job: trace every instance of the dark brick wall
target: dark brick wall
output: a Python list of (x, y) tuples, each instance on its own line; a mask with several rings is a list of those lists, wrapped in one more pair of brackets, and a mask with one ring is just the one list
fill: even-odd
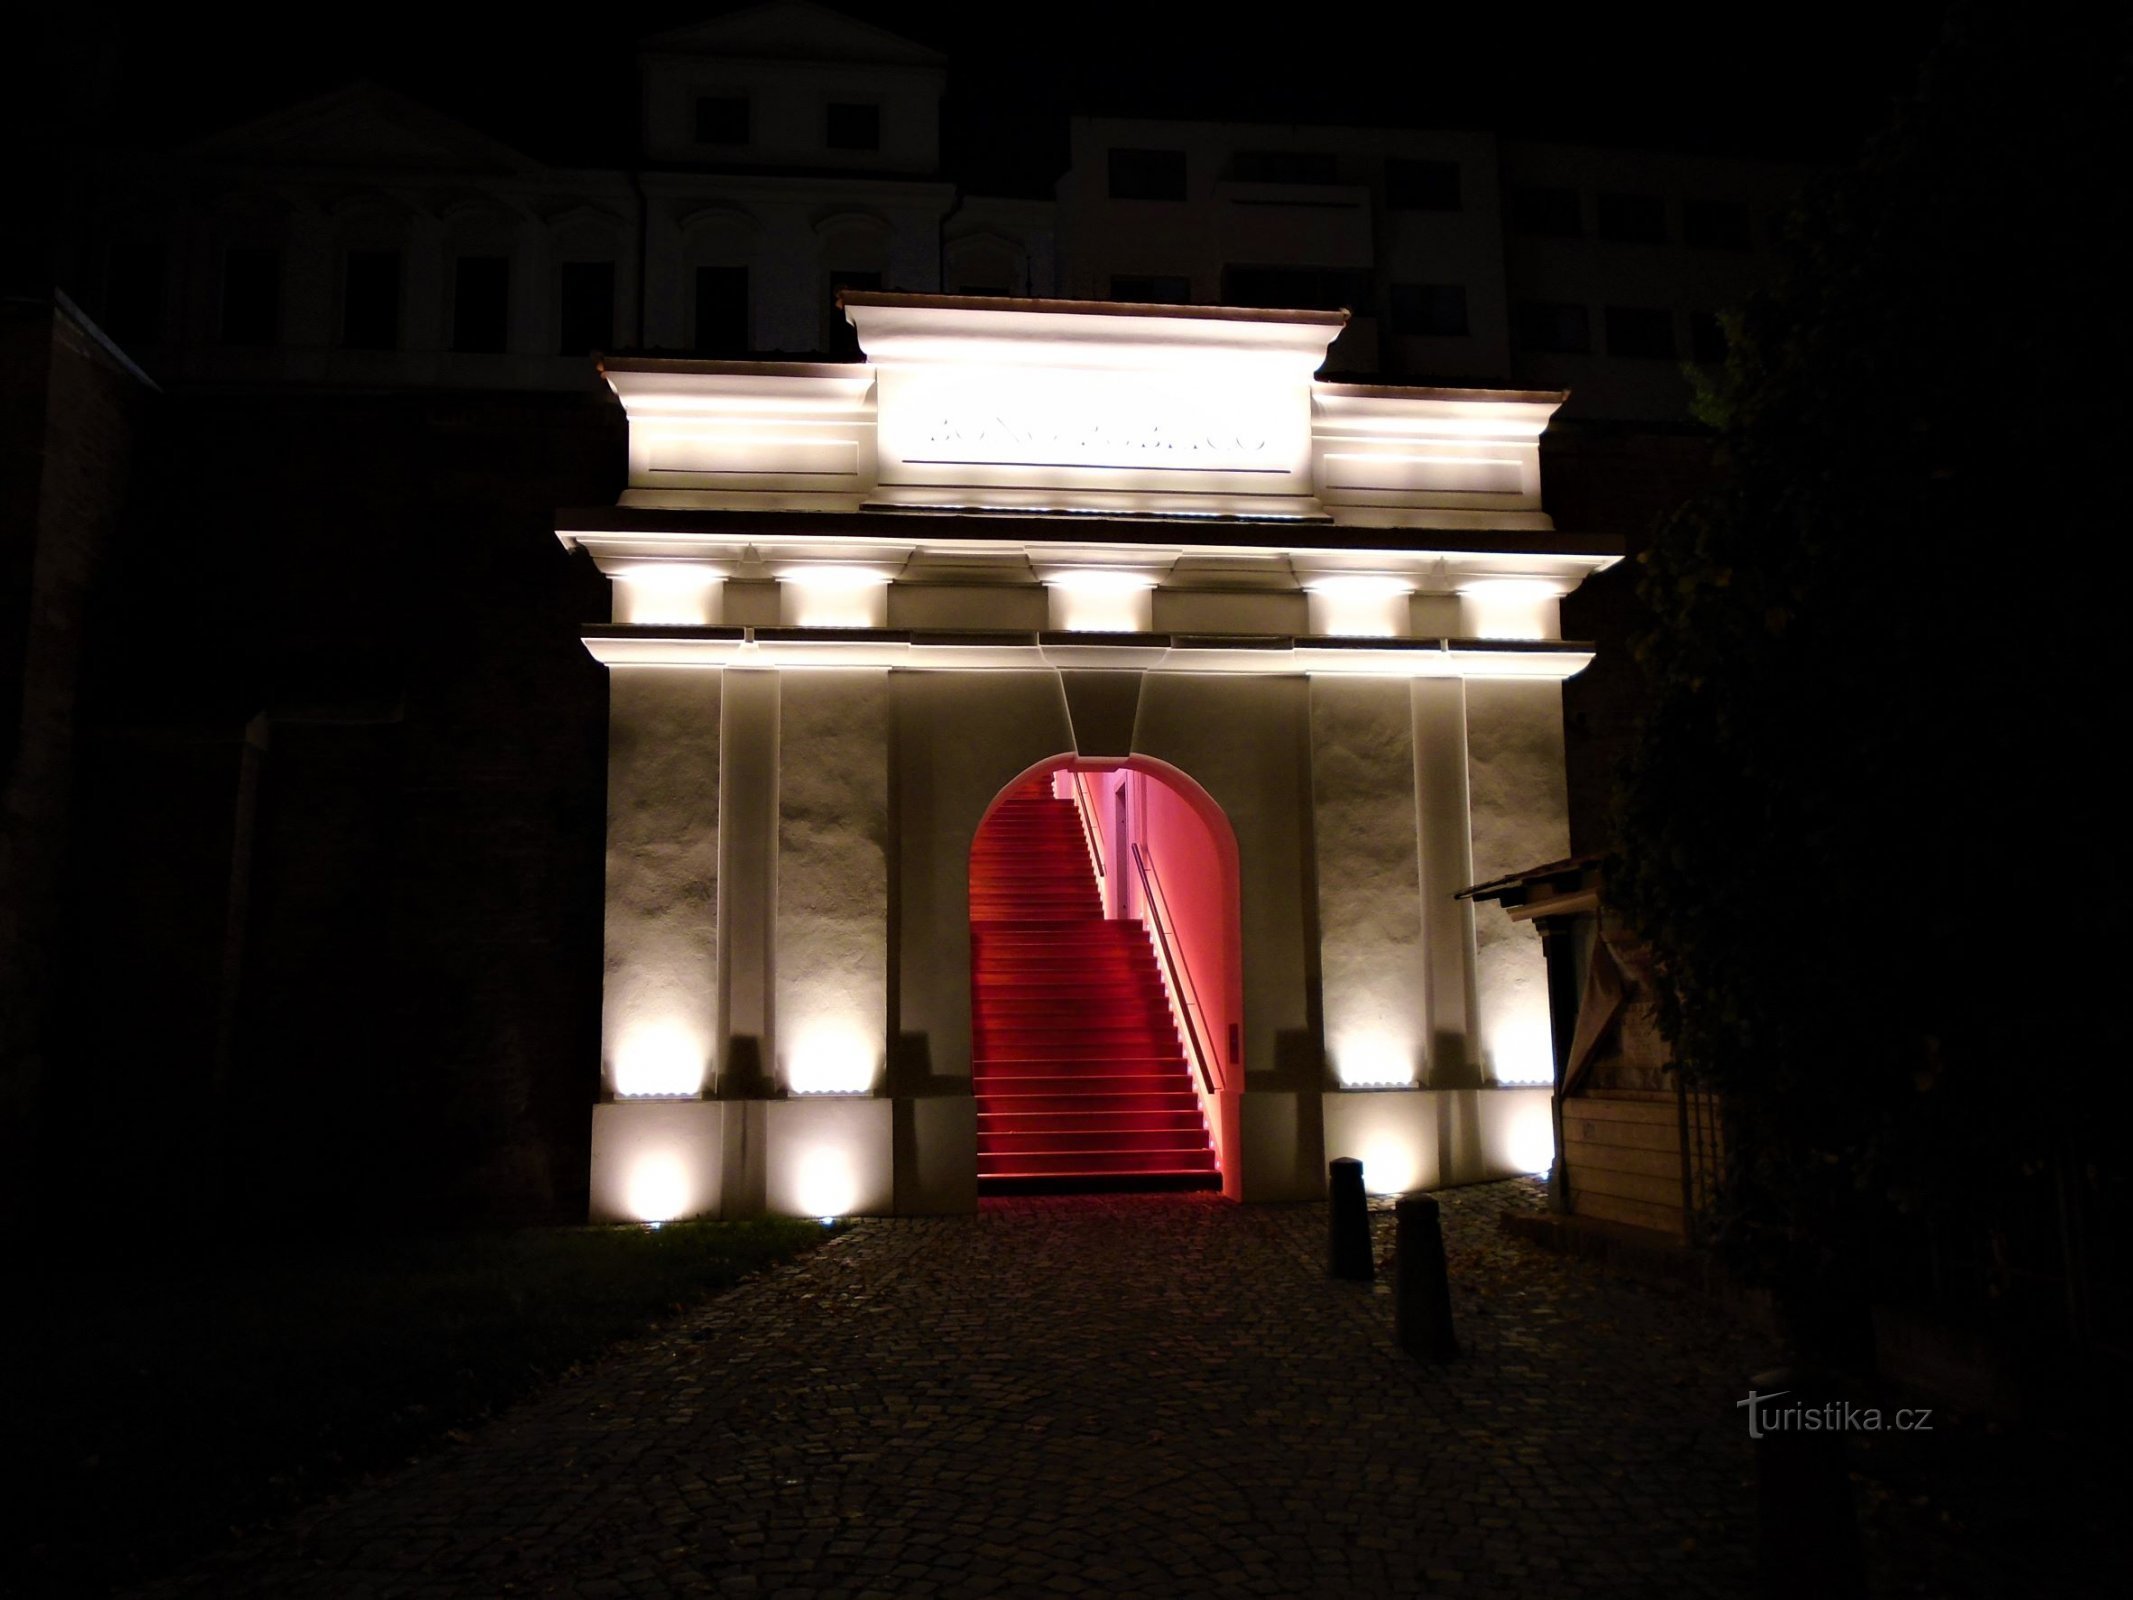
[(11, 1232), (27, 1229), (40, 1209), (36, 1157), (49, 1131), (49, 1101), (69, 1020), (52, 1002), (67, 867), (79, 841), (72, 820), (79, 738), (79, 699), (92, 596), (126, 509), (138, 439), (152, 405), (152, 391), (62, 303), (49, 298), (0, 302), (0, 1202)]
[[(149, 1005), (103, 1011), (75, 1045), (85, 1071), (140, 1108), (118, 1188), (188, 1186), (244, 1218), (364, 1226), (421, 1218), (578, 1219), (585, 1204), (586, 1120), (597, 1082), (606, 681), (576, 639), (579, 622), (605, 617), (605, 583), (551, 533), (555, 506), (611, 501), (620, 490), (624, 445), (618, 406), (578, 396), (173, 396), (148, 468), (154, 512), (128, 539), (103, 599), (90, 702), (104, 744), (84, 814), (127, 847), (101, 857), (77, 902), (110, 908), (77, 919), (70, 967), (85, 1010), (119, 946)], [(155, 1125), (186, 1128), (185, 1150), (157, 1155)], [(81, 1097), (78, 1128), (92, 1132), (95, 1101)]]

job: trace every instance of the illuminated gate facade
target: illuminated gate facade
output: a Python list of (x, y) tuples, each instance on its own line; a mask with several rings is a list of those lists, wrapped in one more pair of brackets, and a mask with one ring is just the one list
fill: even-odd
[(1567, 851), (1560, 686), (1590, 655), (1558, 638), (1558, 599), (1617, 555), (1606, 540), (1560, 534), (1540, 508), (1538, 442), (1560, 394), (1388, 389), (1313, 379), (1344, 314), (847, 294), (865, 362), (848, 365), (613, 360), (605, 372), (630, 417), (630, 484), (618, 506), (561, 513), (557, 531), (612, 579), (613, 620), (585, 632), (612, 685), (602, 1097), (592, 1112), (594, 1217), (953, 1212), (976, 1204), (969, 861), (977, 826), (1002, 789), (1044, 762), (1139, 763), (1176, 772), (1212, 801), (1234, 836), (1240, 947), (1234, 1066), (1214, 1092), (1225, 1192), (1242, 1201), (1317, 1196), (1330, 1157), (1356, 1154), (1380, 1191), (1475, 1180), (1546, 1164), (1549, 1033), (1541, 957), (1500, 909), (1456, 900), (1466, 885)]

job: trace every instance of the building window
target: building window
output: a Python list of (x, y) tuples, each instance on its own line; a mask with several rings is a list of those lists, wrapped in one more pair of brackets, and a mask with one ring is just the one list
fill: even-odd
[(1605, 309), (1607, 354), (1620, 357), (1673, 359), (1676, 353), (1672, 313), (1666, 309), (1610, 306)]
[(275, 247), (239, 247), (226, 250), (223, 255), (219, 328), (220, 343), (231, 346), (271, 346), (279, 340), (282, 253)]
[(1749, 217), (1746, 206), (1735, 202), (1700, 200), (1689, 200), (1684, 205), (1684, 239), (1689, 246), (1701, 249), (1744, 251), (1751, 248)]
[(838, 297), (844, 290), (879, 291), (884, 285), (880, 271), (840, 270), (829, 273), (829, 335), (824, 344), (833, 360), (858, 360), (861, 354), (856, 329), (838, 306)]
[(1583, 304), (1546, 302), (1522, 302), (1517, 309), (1516, 324), (1520, 346), (1529, 351), (1549, 353), (1584, 353), (1590, 351), (1590, 332), (1587, 308)]
[(341, 345), (354, 350), (390, 350), (398, 348), (402, 273), (400, 251), (394, 250), (359, 249), (347, 251), (343, 263)]
[(1111, 199), (1152, 200), (1184, 200), (1187, 192), (1185, 152), (1178, 150), (1115, 148), (1108, 153), (1108, 192)]
[(1339, 182), (1337, 158), (1331, 153), (1300, 151), (1239, 151), (1232, 157), (1231, 170), (1234, 180), (1241, 182), (1304, 185), (1331, 185)]
[(1511, 216), (1513, 228), (1522, 233), (1551, 237), (1579, 237), (1583, 231), (1579, 195), (1575, 189), (1562, 187), (1527, 187), (1513, 190)]
[(1466, 292), (1462, 284), (1394, 284), (1391, 296), (1391, 318), (1393, 331), (1404, 336), (1463, 337), (1469, 332)]
[(452, 290), (452, 350), (467, 353), (502, 353), (508, 346), (509, 259), (502, 256), (463, 256), (455, 260)]
[(1223, 303), (1240, 307), (1336, 310), (1370, 306), (1371, 298), (1367, 271), (1318, 267), (1226, 265), (1223, 274)]
[(1110, 281), (1110, 300), (1130, 303), (1183, 305), (1192, 303), (1190, 278), (1180, 275), (1158, 275), (1134, 274), (1113, 276)]
[(1624, 242), (1665, 243), (1667, 238), (1665, 201), (1657, 196), (1625, 194), (1601, 194), (1598, 198), (1597, 216), (1599, 236), (1605, 239)]
[(559, 353), (568, 356), (582, 356), (607, 349), (612, 342), (615, 284), (615, 267), (612, 261), (564, 262), (559, 270)]
[(1391, 159), (1386, 165), (1386, 201), (1391, 209), (1457, 211), (1462, 209), (1461, 172), (1457, 162), (1431, 160)]
[(695, 352), (707, 356), (742, 356), (750, 350), (749, 272), (745, 266), (699, 266), (695, 271)]
[(1726, 359), (1727, 342), (1723, 326), (1717, 313), (1708, 311), (1691, 311), (1689, 315), (1691, 357), (1697, 364), (1722, 365)]
[(751, 141), (750, 102), (745, 96), (698, 96), (694, 108), (695, 142), (707, 145), (745, 146)]
[(849, 151), (878, 151), (881, 143), (881, 113), (878, 104), (832, 103), (826, 107), (826, 144), (829, 149)]

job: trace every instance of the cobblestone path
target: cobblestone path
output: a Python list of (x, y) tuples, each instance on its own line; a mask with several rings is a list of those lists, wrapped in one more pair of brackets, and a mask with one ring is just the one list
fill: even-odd
[[(977, 1217), (867, 1222), (813, 1254), (747, 1283), (490, 1422), (457, 1446), (348, 1493), (143, 1594), (406, 1596), (747, 1594), (767, 1597), (1053, 1595), (1502, 1596), (1737, 1595), (1749, 1588), (1750, 1462), (1735, 1402), (1759, 1349), (1705, 1305), (1503, 1237), (1494, 1222), (1503, 1207), (1538, 1204), (1536, 1185), (1518, 1181), (1443, 1195), (1463, 1359), (1442, 1368), (1412, 1363), (1392, 1346), (1390, 1294), (1324, 1277), (1324, 1206), (1240, 1207), (1201, 1194), (989, 1200)], [(1390, 1249), (1390, 1211), (1377, 1210), (1380, 1256)]]

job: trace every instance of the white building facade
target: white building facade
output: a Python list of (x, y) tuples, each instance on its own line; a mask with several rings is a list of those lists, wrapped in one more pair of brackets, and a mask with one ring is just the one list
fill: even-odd
[[(1471, 1181), (1547, 1166), (1552, 1058), (1541, 955), (1500, 908), (1455, 899), (1464, 886), (1567, 851), (1561, 685), (1590, 655), (1559, 637), (1557, 601), (1617, 555), (1607, 541), (1558, 533), (1541, 507), (1538, 442), (1561, 393), (1390, 389), (1317, 380), (1343, 314), (848, 292), (844, 305), (865, 359), (856, 365), (617, 359), (605, 371), (629, 418), (629, 486), (617, 506), (560, 513), (557, 532), (611, 579), (614, 620), (585, 634), (611, 681), (603, 1090), (592, 1116), (592, 1214), (599, 1219), (954, 1212), (979, 1195), (979, 1098), (973, 1089), (972, 847), (1005, 793), (1040, 780), (1078, 798), (1112, 915), (1168, 905), (1158, 937), (1223, 1193), (1246, 1202), (1318, 1196), (1330, 1158), (1357, 1155), (1380, 1192)], [(1111, 818), (1132, 773), (1183, 804)], [(1117, 887), (1130, 825), (1144, 874), (1142, 891)]]

